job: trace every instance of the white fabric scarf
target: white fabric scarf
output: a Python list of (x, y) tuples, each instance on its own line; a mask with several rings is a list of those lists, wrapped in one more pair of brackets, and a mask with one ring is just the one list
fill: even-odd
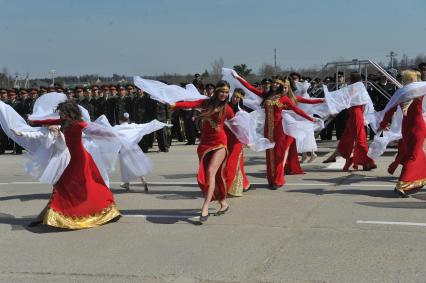
[(188, 84), (185, 88), (175, 85), (168, 85), (161, 82), (160, 81), (144, 79), (138, 76), (134, 76), (134, 84), (139, 88), (144, 91), (148, 93), (152, 99), (156, 100), (163, 103), (173, 104), (179, 101), (193, 101), (203, 99), (207, 99), (208, 97), (204, 95), (201, 95), (193, 84)]
[(222, 68), (222, 79), (226, 81), (230, 84), (230, 93), (234, 92), (235, 88), (240, 88), (244, 90), (245, 92), (245, 97), (243, 100), (243, 104), (251, 109), (256, 110), (260, 109), (261, 108), (262, 98), (252, 92), (245, 87), (241, 82), (237, 80), (234, 76), (238, 76), (238, 75), (234, 70), (227, 68)]

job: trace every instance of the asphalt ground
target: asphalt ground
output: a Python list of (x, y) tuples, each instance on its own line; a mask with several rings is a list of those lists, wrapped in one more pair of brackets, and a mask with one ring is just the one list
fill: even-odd
[[(314, 162), (303, 164), (306, 174), (286, 176), (287, 184), (276, 192), (267, 189), (264, 153), (255, 153), (245, 149), (245, 169), (254, 188), (243, 196), (229, 199), (230, 211), (222, 216), (212, 216), (201, 226), (197, 218), (203, 199), (196, 182), (197, 163), (196, 146), (173, 145), (168, 153), (149, 152), (156, 169), (147, 177), (150, 192), (144, 192), (142, 184), (132, 183), (130, 192), (125, 192), (120, 186), (119, 168), (111, 177), (117, 205), (123, 215), (119, 221), (96, 228), (74, 231), (66, 231), (44, 226), (29, 228), (28, 225), (47, 203), (52, 187), (37, 182), (23, 171), (24, 157), (8, 154), (0, 156), (0, 282), (426, 282), (426, 212), (426, 193), (420, 190), (407, 199), (398, 199), (393, 192), (400, 170), (391, 177), (385, 170), (394, 157), (396, 149), (390, 149), (377, 161), (378, 169), (369, 172), (359, 171), (341, 172), (343, 159), (333, 164), (320, 163), (337, 147), (335, 142), (319, 143), (318, 157)], [(217, 207), (214, 203), (211, 210), (215, 211)]]

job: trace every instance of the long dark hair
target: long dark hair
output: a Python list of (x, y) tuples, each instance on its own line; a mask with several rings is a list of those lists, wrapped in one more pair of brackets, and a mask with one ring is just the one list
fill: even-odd
[(58, 104), (56, 111), (58, 111), (62, 114), (60, 118), (65, 118), (65, 126), (66, 126), (74, 122), (82, 121), (82, 114), (78, 106), (74, 101), (69, 100)]
[(197, 119), (205, 119), (210, 117), (217, 110), (218, 110), (219, 116), (223, 115), (227, 101), (228, 100), (222, 101), (221, 102), (218, 98), (218, 93), (222, 91), (227, 88), (229, 90), (230, 86), (228, 82), (224, 80), (221, 80), (216, 84), (214, 93), (212, 97), (208, 99), (207, 98), (203, 104), (203, 109), (204, 109), (197, 117)]
[[(280, 83), (280, 85), (276, 91), (273, 90), (273, 86), (271, 84), (271, 86), (268, 93), (267, 94), (263, 96), (263, 100), (261, 104), (261, 106), (264, 106), (265, 101), (277, 94), (279, 94), (283, 93), (283, 87)], [(279, 78), (277, 77), (276, 76), (273, 80), (273, 84)]]

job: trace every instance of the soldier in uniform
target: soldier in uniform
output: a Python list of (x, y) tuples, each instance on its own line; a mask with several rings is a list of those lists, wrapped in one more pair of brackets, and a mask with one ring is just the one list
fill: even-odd
[(99, 94), (99, 98), (97, 99), (96, 108), (96, 116), (98, 117), (102, 115), (108, 116), (107, 115), (107, 99), (109, 98), (110, 94), (110, 90), (108, 85), (103, 85)]
[[(132, 102), (132, 110), (134, 114), (134, 119), (133, 117), (134, 122), (138, 124), (147, 123), (151, 121), (155, 118), (155, 114), (154, 107), (156, 102), (150, 99), (149, 95), (142, 90), (137, 89), (136, 95)], [(150, 135), (145, 135), (139, 143), (140, 147), (145, 154), (152, 145), (154, 133), (148, 134)]]
[(110, 91), (109, 95), (106, 99), (106, 116), (112, 126), (116, 125), (116, 121), (118, 121), (118, 117), (116, 117), (115, 110), (116, 104), (118, 99), (116, 87), (113, 85), (111, 85), (109, 89)]
[[(167, 126), (155, 132), (155, 135), (157, 139), (159, 150), (162, 152), (168, 152), (171, 144), (171, 137), (170, 130)], [(168, 106), (165, 104), (155, 101), (155, 118), (161, 122), (166, 123), (168, 122), (169, 118)]]
[[(120, 117), (123, 117), (124, 113), (130, 113), (131, 111), (131, 103), (132, 103), (131, 99), (128, 95), (128, 93), (125, 87), (119, 84), (118, 89), (118, 98), (116, 101), (114, 110), (116, 119), (115, 121), (115, 125), (117, 125), (121, 122), (119, 121)], [(132, 117), (130, 117), (130, 120), (132, 120)]]
[(78, 104), (80, 105), (88, 111), (91, 121), (93, 121), (95, 117), (95, 108), (92, 101), (92, 93), (90, 88), (88, 87), (84, 87), (83, 90), (83, 96), (79, 98)]
[(421, 79), (422, 81), (426, 81), (426, 62), (423, 62), (419, 64), (418, 67), (419, 70), (421, 74)]

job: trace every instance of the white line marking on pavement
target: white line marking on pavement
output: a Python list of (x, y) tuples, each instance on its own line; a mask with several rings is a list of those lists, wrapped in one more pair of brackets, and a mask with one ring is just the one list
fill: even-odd
[(359, 220), (355, 222), (358, 224), (367, 224), (386, 225), (394, 225), (409, 226), (413, 226), (426, 227), (426, 223), (407, 222), (400, 222), (382, 221), (365, 221)]
[(198, 218), (200, 217), (198, 216), (180, 215), (152, 215), (134, 214), (122, 214), (123, 217), (130, 217), (147, 218), (164, 218), (181, 219)]

